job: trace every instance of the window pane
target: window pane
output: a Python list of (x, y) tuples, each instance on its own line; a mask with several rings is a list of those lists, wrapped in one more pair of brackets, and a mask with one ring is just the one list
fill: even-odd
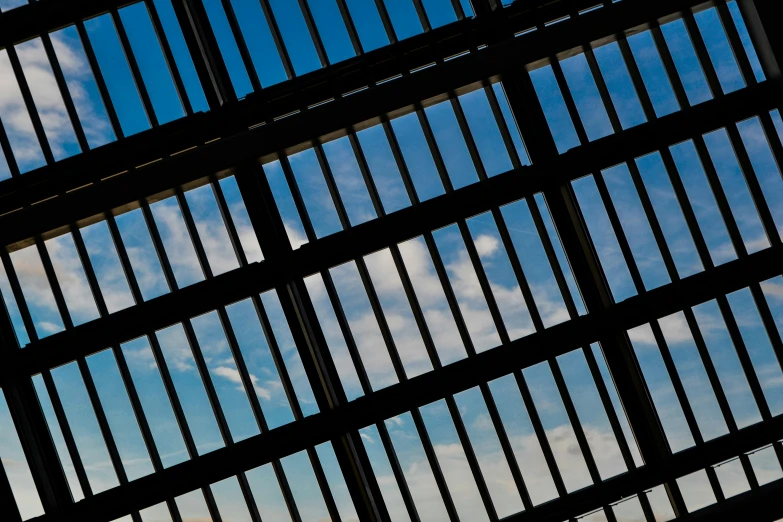
[(176, 198), (170, 197), (151, 204), (150, 207), (176, 281), (179, 288), (185, 287), (205, 279), (196, 254), (195, 249)]
[(613, 130), (588, 63), (584, 54), (579, 54), (560, 62), (567, 84), (575, 103), (584, 128), (590, 141), (612, 134)]
[(143, 298), (146, 301), (170, 292), (164, 276), (159, 259), (140, 209), (116, 216), (116, 222)]
[(629, 37), (628, 41), (644, 84), (657, 116), (661, 117), (680, 110), (676, 97), (650, 31), (645, 31)]
[(56, 278), (59, 284), (72, 320), (75, 326), (98, 318), (99, 313), (71, 234), (64, 234), (45, 241), (45, 245), (53, 266)]
[(695, 51), (687, 29), (683, 20), (680, 19), (660, 26), (668, 48), (672, 56), (677, 72), (685, 90), (690, 105), (696, 105), (713, 98)]
[(724, 93), (729, 93), (745, 87), (745, 83), (720, 19), (716, 8), (711, 8), (694, 14), (695, 19), (721, 86)]
[(201, 242), (207, 257), (213, 275), (218, 275), (239, 267), (239, 263), (233, 250), (227, 230), (216, 201), (211, 185), (205, 185), (196, 189), (187, 191), (184, 195), (191, 213)]
[(613, 104), (623, 129), (626, 129), (645, 122), (646, 118), (618, 44), (614, 42), (607, 44), (594, 49), (594, 54)]
[(35, 246), (33, 245), (11, 253), (10, 256), (26, 302), (33, 320), (37, 335), (42, 338), (65, 329), (61, 318), (39, 254)]
[(419, 200), (424, 201), (445, 193), (443, 186), (419, 121), (418, 113), (411, 113), (391, 121), (391, 125), (400, 148), (405, 162), (413, 182)]

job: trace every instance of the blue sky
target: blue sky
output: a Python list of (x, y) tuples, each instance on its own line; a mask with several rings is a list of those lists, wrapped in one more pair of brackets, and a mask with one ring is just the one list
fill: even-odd
[[(190, 319), (206, 368), (200, 373), (181, 323), (155, 332), (164, 357), (157, 361), (145, 336), (87, 357), (87, 366), (129, 479), (154, 472), (124, 386), (134, 385), (165, 468), (190, 458), (160, 371), (165, 363), (199, 455), (225, 446), (205, 390), (205, 379), (214, 386), (233, 441), (259, 434), (248, 396), (255, 393), (270, 429), (293, 422), (295, 408), (307, 416), (319, 411), (278, 295), (275, 290), (225, 306), (226, 325), (215, 311)], [(509, 336), (516, 340), (534, 332), (530, 310), (535, 305), (546, 328), (570, 319), (554, 271), (561, 270), (580, 314), (585, 310), (542, 194), (467, 219), (464, 237), (456, 223), (431, 232), (434, 251), (418, 236), (397, 246), (442, 365), (468, 357), (431, 256), (437, 252), (477, 352), (497, 347), (501, 340), (475, 270), (483, 270)], [(386, 214), (412, 206), (388, 137), (394, 134), (419, 201), (446, 193), (421, 123), (430, 125), (450, 184), (457, 189), (480, 181), (457, 119), (455, 103), (463, 113), (488, 177), (512, 170), (514, 154), (524, 166), (531, 163), (500, 82), (355, 133)], [(616, 302), (637, 294), (593, 176), (601, 176), (647, 290), (670, 283), (641, 202), (640, 187), (647, 192), (680, 278), (704, 270), (659, 151), (631, 160), (641, 176), (635, 184), (627, 162), (573, 182), (573, 188)], [(642, 461), (598, 345), (572, 352), (522, 371), (568, 492), (593, 483), (575, 438), (574, 422), (582, 426), (602, 480), (627, 471), (616, 437), (624, 437), (638, 466)], [(293, 248), (344, 229), (326, 184), (325, 167), (331, 172), (351, 227), (378, 218), (354, 148), (346, 135), (286, 157), (317, 237), (308, 239), (280, 160), (262, 166)], [(769, 246), (734, 149), (745, 147), (777, 228), (783, 227), (783, 182), (758, 117), (736, 123), (741, 142), (731, 142), (724, 128), (701, 137), (749, 253)], [(355, 261), (328, 269), (373, 391), (399, 382)], [(408, 378), (433, 370), (390, 250), (386, 248), (362, 258)], [(76, 361), (50, 371), (94, 493), (119, 484)], [(475, 387), (454, 397), (496, 509), (502, 518), (523, 508), (481, 391)], [(535, 505), (558, 496), (527, 410), (512, 375), (488, 384)], [(119, 11), (157, 120), (163, 124), (185, 115), (146, 8), (135, 3)], [(704, 439), (717, 438), (728, 431), (682, 312), (658, 320)], [(116, 139), (75, 27), (66, 27), (50, 35), (91, 149)], [(110, 18), (106, 15), (84, 22), (125, 136), (151, 127)], [(473, 521), (487, 519), (445, 401), (419, 408), (459, 516)], [(692, 310), (738, 426), (759, 422), (760, 416), (721, 313), (713, 300)], [(358, 519), (330, 442), (283, 458), (281, 463), (304, 521), (329, 518), (311, 464), (318, 458), (344, 521)], [(56, 160), (81, 152), (39, 38), (15, 46)], [(736, 258), (693, 140), (669, 149), (714, 264)], [(410, 412), (384, 421), (423, 520), (447, 520), (447, 514)], [(671, 446), (676, 452), (694, 444), (648, 325), (630, 331), (635, 353)], [(783, 413), (783, 375), (747, 289), (727, 297), (772, 414)], [(206, 184), (183, 194), (213, 275), (240, 267), (212, 187)], [(205, 279), (178, 200), (169, 197), (149, 205), (179, 289)], [(99, 314), (72, 236), (67, 232), (44, 242), (75, 325), (96, 319)], [(170, 292), (140, 208), (115, 217), (144, 301)], [(106, 221), (80, 229), (110, 314), (135, 304)], [(65, 329), (34, 245), (10, 254), (39, 339)], [(233, 0), (254, 69), (264, 87), (288, 79), (268, 23), (256, 2)], [(43, 166), (43, 156), (12, 75), (0, 73), (0, 113), (22, 172)], [(589, 141), (614, 133), (584, 53), (560, 62)], [(320, 273), (304, 280), (349, 401), (364, 394)], [(647, 121), (616, 42), (593, 50), (623, 130)], [(4, 397), (0, 393), (0, 453), (25, 519), (42, 512)], [(657, 117), (681, 110), (649, 31), (628, 38)], [(322, 67), (296, 2), (270, 1), (296, 76)], [(712, 98), (683, 22), (674, 20), (661, 28), (691, 105)], [(745, 84), (714, 8), (695, 15), (723, 93), (743, 88)], [(580, 145), (550, 65), (530, 73), (559, 151)], [(153, 0), (194, 111), (208, 108), (169, 0)], [(355, 53), (334, 0), (310, 3), (331, 63), (347, 59)], [(375, 425), (360, 431), (393, 521), (408, 519)], [(238, 95), (253, 91), (219, 1), (204, 2)], [(264, 257), (234, 177), (218, 181), (248, 262), (260, 262)], [(271, 464), (246, 473), (263, 518), (287, 520), (286, 508)], [(388, 43), (373, 1), (347, 0), (365, 52)], [(32, 378), (75, 499), (83, 497), (41, 375)], [(235, 476), (210, 486), (224, 520), (249, 520)], [(399, 39), (423, 32), (411, 0), (385, 2)], [(21, 347), (30, 341), (4, 270), (0, 268), (0, 287)], [(623, 433), (614, 433), (586, 362), (594, 356)], [(440, 26), (457, 20), (450, 0), (423, 0), (431, 25)], [(758, 82), (765, 79), (734, 1), (728, 7)], [(185, 521), (208, 516), (201, 491), (176, 498)], [(680, 479), (689, 507), (709, 503), (701, 475)], [(779, 326), (783, 325), (782, 283), (778, 278), (761, 285)], [(716, 471), (726, 491), (742, 491), (742, 474), (728, 463)], [(553, 363), (560, 368), (577, 415), (569, 419), (552, 374)], [(252, 382), (245, 388), (225, 331), (231, 327)], [(758, 455), (751, 460), (760, 477), (777, 477), (780, 469)], [(525, 301), (510, 261), (518, 259), (534, 300)], [(144, 522), (167, 520), (165, 506), (142, 511)], [(121, 381), (117, 357), (126, 359), (133, 383)], [(282, 369), (293, 382), (293, 405), (283, 390)], [(544, 239), (553, 243), (558, 267), (545, 258)], [(630, 501), (613, 509), (634, 517), (638, 506)], [(532, 212), (541, 212), (547, 238), (540, 237)], [(255, 304), (267, 314), (272, 329), (263, 329)], [(6, 51), (0, 51), (0, 72), (11, 70)], [(509, 130), (512, 150), (502, 140), (501, 124)], [(496, 120), (489, 102), (496, 98), (502, 120)], [(508, 228), (511, 244), (502, 242), (500, 226)], [(480, 266), (473, 266), (467, 248), (476, 250)], [(278, 345), (282, 361), (273, 360), (272, 342)], [(11, 175), (0, 161), (0, 179)]]

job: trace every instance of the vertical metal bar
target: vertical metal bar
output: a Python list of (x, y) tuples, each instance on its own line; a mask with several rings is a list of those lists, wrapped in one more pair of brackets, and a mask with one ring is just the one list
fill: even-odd
[(158, 120), (148, 91), (134, 53), (130, 43), (119, 13), (117, 9), (112, 9), (110, 13), (126, 59), (128, 63), (136, 88), (140, 96), (148, 121), (153, 128), (158, 126)]
[(288, 78), (294, 78), (296, 75), (288, 52), (274, 14), (268, 0), (259, 0), (261, 6), (271, 31), (274, 43), (282, 62), (285, 71)]
[(363, 48), (354, 23), (350, 14), (350, 11), (346, 3), (346, 0), (336, 0), (336, 3), (343, 21), (347, 30), (350, 41), (351, 41), (354, 52), (357, 56), (364, 53)]
[(202, 2), (195, 0), (172, 0), (172, 4), (191, 56), (195, 66), (210, 109), (214, 110), (222, 105), (236, 101), (237, 96), (231, 81), (225, 62), (222, 57), (216, 38), (210, 24), (206, 10)]
[(252, 87), (255, 92), (261, 91), (262, 87), (251, 56), (231, 1), (229, 0), (221, 0), (222, 5), (232, 34), (235, 41), (243, 64), (250, 81)]
[(75, 24), (86, 56), (110, 122), (114, 133), (117, 139), (121, 139), (125, 136), (116, 111), (112, 102), (110, 94), (99, 65), (88, 34), (82, 21), (77, 21)]
[(588, 137), (573, 97), (569, 88), (564, 74), (560, 65), (559, 60), (555, 57), (550, 57), (550, 64), (560, 91), (563, 97), (567, 109), (581, 145), (587, 144), (590, 141)]
[(12, 178), (18, 177), (20, 175), (20, 171), (6, 131), (1, 119), (0, 122), (0, 147), (2, 147), (2, 152), (7, 164)]
[(555, 358), (548, 363), (556, 385), (578, 444), (592, 480), (595, 485), (601, 482), (601, 477), (593, 454), (589, 444), (569, 391), (562, 374), (558, 360)]
[(498, 515), (493, 503), (484, 477), (474, 450), (455, 400), (452, 395), (448, 395), (445, 399), (451, 417), (457, 432), (462, 448), (465, 453), (472, 476), (476, 483), (481, 498), (487, 513), (491, 522), (495, 522), (499, 520)]
[(408, 196), (412, 205), (416, 206), (420, 202), (413, 183), (409, 170), (405, 161), (397, 139), (392, 127), (386, 115), (382, 115), (381, 119), (384, 132), (388, 141), (398, 169), (401, 175)]
[(241, 492), (249, 513), (251, 522), (262, 522), (261, 516), (258, 509), (255, 499), (246, 476), (244, 472), (240, 472), (237, 476)]
[(321, 38), (309, 7), (307, 0), (298, 0), (298, 2), (311, 38), (313, 42), (322, 67), (327, 67), (330, 63)]
[(512, 169), (518, 169), (522, 167), (522, 164), (511, 136), (509, 127), (502, 112), (496, 95), (492, 85), (487, 82), (483, 88), (502, 138), (512, 164)]
[(70, 92), (57, 56), (54, 49), (49, 33), (42, 33), (40, 38), (50, 65), (71, 124), (82, 152), (88, 151), (90, 148)]
[(539, 416), (528, 387), (521, 370), (515, 370), (514, 375), (523, 400), (524, 407), (527, 412), (543, 454), (549, 471), (551, 475), (559, 497), (566, 497), (568, 493), (565, 487), (564, 482), (556, 461), (544, 428)]
[(134, 304), (139, 304), (143, 302), (143, 298), (126, 249), (114, 216), (110, 211), (105, 214), (106, 220), (112, 240), (119, 257), (122, 268), (129, 285), (131, 293), (134, 299)]
[(381, 199), (365, 156), (355, 131), (350, 131), (348, 137), (366, 186), (377, 217), (382, 217), (386, 215)]
[(647, 121), (655, 121), (657, 117), (651, 100), (646, 88), (635, 58), (625, 35), (621, 33), (617, 35), (617, 43), (633, 84)]
[(239, 234), (233, 220), (229, 207), (222, 189), (218, 180), (212, 175), (210, 179), (210, 184), (214, 195), (224, 224), (228, 233), (231, 244), (240, 267), (248, 266), (248, 261)]
[(390, 437), (384, 421), (376, 424), (383, 445), (390, 463), (393, 473), (398, 485), (408, 514), (412, 522), (422, 522), (412, 496), (397, 455), (395, 451)]
[(70, 231), (82, 266), (88, 281), (91, 292), (97, 306), (100, 317), (105, 317), (109, 315), (109, 312), (95, 273), (94, 269), (78, 225), (72, 224), (70, 227)]
[(167, 66), (174, 82), (176, 92), (185, 112), (186, 116), (193, 114), (192, 105), (190, 101), (170, 45), (155, 5), (154, 0), (145, 0), (145, 4), (149, 14), (155, 32), (159, 43), (162, 49)]
[(614, 133), (622, 132), (623, 128), (618, 115), (601, 70), (590, 43), (583, 46), (584, 54), (590, 70), (597, 87), (601, 99), (613, 129)]
[(184, 220), (189, 237), (194, 247), (199, 264), (206, 279), (210, 279), (214, 276), (202, 242), (199, 233), (185, 196), (181, 188), (177, 187), (175, 190), (176, 198)]
[(691, 10), (683, 10), (683, 19), (695, 51), (714, 99), (720, 97), (724, 94), (717, 75), (712, 63), (705, 43), (698, 28), (695, 18)]
[(458, 97), (452, 92), (450, 95), (450, 102), (470, 155), (479, 178), (482, 181), (487, 179), (487, 173), (482, 162), (477, 146), (469, 126), (460, 102)]
[(450, 492), (447, 485), (439, 462), (422, 417), (418, 408), (412, 408), (411, 414), (419, 437), (439, 491), (443, 500), (448, 516), (452, 522), (459, 522), (460, 520)]
[(719, 1), (715, 7), (719, 15), (722, 26), (726, 33), (733, 55), (737, 61), (740, 70), (746, 85), (753, 85), (757, 84), (756, 78), (734, 22), (728, 7), (724, 1)]
[(697, 422), (691, 405), (689, 401), (682, 382), (680, 378), (669, 348), (659, 324), (657, 320), (654, 320), (649, 323), (665, 365), (667, 372), (684, 415), (690, 431), (696, 446), (701, 446), (704, 442), (703, 436)]
[(460, 0), (451, 0), (451, 1), (453, 8), (458, 20), (462, 20), (465, 19), (465, 15), (464, 11), (460, 2)]
[(454, 190), (453, 185), (450, 179), (442, 156), (436, 141), (428, 118), (424, 109), (417, 103), (415, 106), (417, 115), (429, 149), (435, 164), (446, 193), (450, 193)]
[(672, 87), (681, 110), (685, 110), (690, 107), (690, 103), (688, 99), (687, 94), (678, 73), (671, 54), (661, 29), (657, 21), (652, 21), (650, 30), (657, 50), (662, 62), (670, 83)]
[(383, 0), (375, 0), (375, 4), (378, 11), (388, 39), (390, 44), (395, 44), (398, 40), (398, 38), (391, 19)]
[(320, 144), (315, 144), (313, 148), (317, 158), (329, 192), (335, 206), (342, 227), (346, 230), (351, 228), (351, 223), (344, 205), (337, 185), (322, 147)]
[(47, 249), (43, 240), (39, 236), (35, 238), (35, 244), (45, 272), (45, 275), (51, 288), (55, 301), (58, 310), (64, 325), (65, 329), (71, 329), (74, 325), (65, 301), (63, 293), (55, 274), (52, 262)]
[(322, 467), (320, 461), (314, 448), (307, 448), (307, 453), (314, 471), (318, 485), (324, 500), (331, 519), (334, 522), (342, 522), (336, 503), (329, 487)]
[(430, 23), (425, 9), (423, 5), (422, 0), (412, 0), (415, 9), (420, 22), (425, 33), (426, 32), (429, 32), (433, 29)]
[(179, 288), (166, 252), (153, 215), (149, 204), (145, 198), (140, 201), (140, 207), (146, 224), (163, 271), (165, 279), (171, 292), (175, 291)]
[(38, 112), (28, 83), (14, 46), (10, 46), (5, 49), (12, 69), (23, 98), (26, 109), (31, 121), (33, 128), (35, 134), (43, 155), (47, 164), (54, 164), (55, 160), (42, 123), (40, 116)]

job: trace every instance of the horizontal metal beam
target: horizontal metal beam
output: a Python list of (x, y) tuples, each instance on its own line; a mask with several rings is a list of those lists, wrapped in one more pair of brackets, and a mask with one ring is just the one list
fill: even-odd
[[(514, 170), (321, 239), (279, 258), (241, 268), (110, 315), (36, 341), (18, 354), (19, 371), (29, 374), (71, 361), (79, 354), (88, 354), (182, 320), (267, 290), (283, 282), (315, 273), (325, 266), (331, 267), (414, 237), (423, 233), (536, 193), (649, 152), (772, 108), (779, 90), (777, 84), (765, 83), (703, 104), (616, 135), (610, 136), (560, 156), (550, 164), (539, 164)], [(131, 182), (125, 189), (132, 193), (137, 188)], [(82, 199), (80, 205), (90, 205), (91, 201)], [(15, 225), (21, 228), (31, 224), (19, 222)], [(754, 256), (768, 256), (774, 249)]]
[[(263, 91), (240, 102), (181, 120), (0, 183), (0, 242), (6, 245), (130, 202), (218, 172), (247, 159), (262, 157), (344, 129), (467, 84), (483, 81), (513, 67), (540, 61), (555, 53), (566, 52), (588, 41), (599, 40), (703, 2), (699, 0), (663, 0), (656, 2), (625, 1), (605, 8), (600, 17), (594, 12), (510, 40), (497, 29), (498, 24), (469, 19), (431, 32), (439, 38), (432, 43), (405, 51), (407, 40), (380, 50), (357, 65), (350, 61)], [(369, 85), (420, 65), (431, 63), (467, 49), (474, 49), (471, 54), (345, 97), (340, 94)], [(542, 14), (536, 11), (509, 19), (510, 27), (533, 25)], [(545, 18), (574, 5), (592, 2), (554, 3)], [(336, 100), (313, 109), (305, 108), (331, 98)], [(477, 42), (490, 42), (487, 48), (475, 52)], [(276, 121), (273, 119), (298, 110), (302, 112)], [(492, 45), (499, 32), (504, 41)], [(266, 124), (251, 131), (247, 128), (262, 122)]]

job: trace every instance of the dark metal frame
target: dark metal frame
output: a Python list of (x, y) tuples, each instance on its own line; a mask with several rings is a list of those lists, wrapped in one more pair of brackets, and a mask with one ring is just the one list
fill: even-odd
[[(759, 487), (746, 454), (771, 442), (782, 459), (783, 419), (771, 415), (725, 295), (749, 286), (778, 359), (783, 359), (783, 344), (759, 283), (782, 273), (783, 246), (736, 127), (736, 121), (759, 114), (778, 162), (783, 161), (783, 146), (777, 138), (768, 111), (781, 106), (778, 57), (783, 56), (783, 43), (773, 27), (772, 0), (738, 0), (769, 80), (758, 85), (743, 52), (735, 53), (748, 88), (723, 96), (691, 10), (716, 4), (734, 50), (742, 49), (723, 0), (604, 1), (598, 10), (580, 15), (597, 1), (520, 2), (504, 9), (491, 0), (474, 0), (475, 19), (465, 19), (458, 0), (453, 1), (460, 22), (432, 31), (420, 1), (414, 2), (426, 33), (398, 43), (380, 0), (382, 19), (393, 46), (364, 54), (353, 24), (346, 24), (358, 57), (297, 79), (267, 0), (260, 0), (290, 81), (262, 90), (229, 2), (222, 2), (256, 93), (238, 102), (200, 1), (173, 0), (211, 112), (194, 115), (152, 2), (145, 0), (187, 118), (159, 127), (123, 30), (119, 33), (153, 130), (90, 152), (48, 37), (48, 31), (76, 21), (117, 137), (123, 137), (81, 20), (108, 11), (121, 29), (117, 9), (126, 3), (77, 0), (67, 15), (45, 0), (0, 15), (0, 29), (48, 166), (22, 176), (11, 161), (12, 179), (0, 185), (0, 255), (32, 343), (20, 350), (7, 313), (0, 320), (0, 379), (46, 512), (39, 520), (108, 520), (128, 514), (140, 522), (139, 510), (165, 500), (175, 521), (179, 520), (174, 496), (201, 488), (214, 521), (221, 519), (208, 484), (236, 475), (254, 522), (261, 522), (244, 471), (271, 462), (293, 520), (301, 520), (279, 459), (306, 450), (333, 521), (341, 520), (314, 447), (331, 440), (360, 519), (384, 522), (390, 518), (357, 430), (376, 424), (411, 519), (421, 521), (383, 421), (411, 411), (450, 519), (459, 519), (418, 409), (444, 397), (490, 520), (498, 518), (453, 395), (478, 385), (526, 511), (509, 519), (564, 521), (601, 507), (612, 521), (611, 503), (636, 494), (649, 521), (653, 521), (645, 490), (664, 483), (678, 517), (687, 520), (733, 520), (751, 505), (762, 521), (781, 517), (779, 482)], [(420, 203), (398, 145), (389, 139), (413, 206), (387, 216), (356, 135), (363, 122), (380, 120), (388, 137), (394, 138), (389, 116), (416, 110), (447, 194)], [(313, 142), (344, 230), (318, 240), (300, 194), (293, 192), (310, 244), (292, 250), (259, 161), (279, 158), (292, 188), (296, 183), (285, 156)], [(147, 334), (191, 458), (164, 470), (119, 344)], [(250, 294), (295, 415), (295, 422), (269, 431), (224, 306)], [(84, 357), (108, 347), (113, 351), (156, 473), (129, 483)], [(93, 495), (49, 369), (76, 360), (121, 486)], [(226, 447), (199, 457), (154, 331), (181, 321)], [(534, 507), (487, 383), (512, 369), (561, 498)], [(40, 33), (83, 154), (55, 164), (12, 44)], [(683, 309), (730, 431), (724, 438), (704, 442), (656, 319)], [(216, 309), (261, 435), (234, 443), (189, 318)], [(594, 485), (568, 495), (521, 369), (548, 360)], [(501, 205), (526, 197), (570, 316), (566, 323), (545, 329), (500, 211)], [(581, 347), (629, 472), (602, 481), (555, 357)], [(503, 345), (477, 355), (432, 235), (432, 229), (457, 222)], [(354, 259), (400, 383), (373, 392), (328, 268)], [(537, 332), (511, 341), (464, 219), (487, 210), (493, 214)], [(389, 247), (432, 364), (432, 372), (408, 379), (362, 256)], [(423, 235), (469, 358), (442, 366), (396, 243)], [(761, 423), (738, 430), (690, 307), (716, 298), (762, 416)], [(661, 151), (705, 271), (680, 279), (633, 158), (654, 150)], [(693, 448), (671, 454), (625, 331), (648, 322), (652, 327), (696, 443)], [(647, 291), (599, 170), (626, 161), (672, 283)], [(739, 258), (714, 267), (667, 146), (693, 138)], [(700, 135), (726, 126), (772, 247), (749, 255)], [(592, 173), (639, 295), (615, 304), (569, 182)], [(138, 199), (171, 293), (144, 302), (111, 210)], [(136, 305), (109, 315), (78, 227), (106, 218)], [(43, 240), (66, 231), (72, 234), (101, 318), (75, 328)], [(176, 197), (206, 280), (180, 290), (148, 204), (165, 192)], [(8, 252), (35, 244), (66, 330), (39, 340)], [(585, 52), (616, 133), (589, 143), (556, 58), (572, 52)], [(318, 140), (348, 135), (378, 219), (352, 227)], [(434, 101), (450, 100), (480, 179), (476, 185), (454, 190), (421, 106)], [(210, 183), (240, 268), (214, 276), (182, 190)], [(657, 119), (625, 38), (632, 29), (650, 24), (682, 111)], [(623, 131), (590, 47), (607, 39), (618, 40), (648, 122)], [(485, 88), (514, 169), (488, 179), (457, 94)], [(303, 278), (321, 272), (365, 395), (348, 402)], [(657, 23), (683, 15), (715, 99), (690, 108)], [(277, 292), (321, 412), (304, 417), (258, 293)], [(582, 145), (559, 155), (526, 70), (548, 63), (553, 68)], [(41, 373), (86, 499), (74, 504), (30, 377)], [(266, 259), (249, 265), (218, 179), (234, 174)], [(599, 342), (645, 464), (637, 468), (589, 344)], [(675, 479), (705, 468), (719, 503), (689, 515)], [(712, 465), (739, 456), (752, 490), (726, 501)], [(501, 80), (534, 166), (522, 166), (490, 84)], [(572, 296), (552, 242), (560, 240), (582, 296)], [(329, 63), (305, 0), (299, 1), (323, 66)], [(542, 192), (559, 237), (550, 238), (533, 195)], [(16, 505), (0, 464), (0, 498), (5, 506)], [(574, 299), (582, 298), (589, 313), (580, 317)], [(0, 127), (0, 143), (10, 159), (8, 139)], [(514, 32), (529, 26), (538, 30), (515, 39)], [(344, 18), (350, 21), (344, 1), (337, 1)], [(471, 53), (452, 62), (449, 58), (466, 50)], [(546, 25), (568, 14), (570, 21)]]

